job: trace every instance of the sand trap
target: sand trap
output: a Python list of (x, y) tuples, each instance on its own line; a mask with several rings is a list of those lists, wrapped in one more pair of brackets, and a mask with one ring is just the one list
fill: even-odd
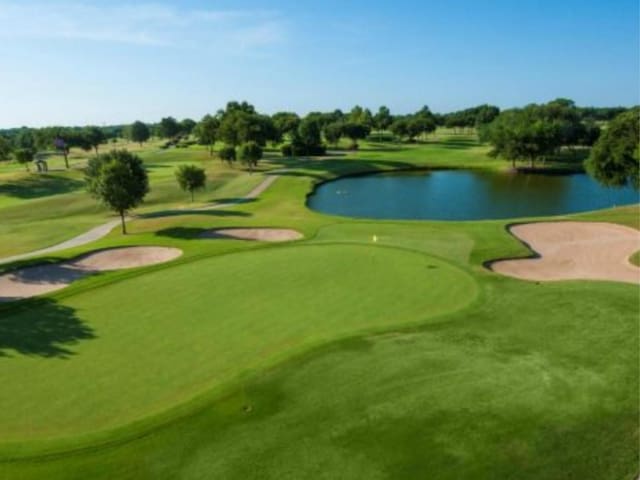
[(55, 264), (29, 267), (9, 272), (0, 276), (0, 302), (16, 300), (31, 297), (61, 289), (78, 279), (101, 271), (105, 271), (132, 268), (166, 262), (179, 257), (182, 253), (181, 249), (162, 247), (144, 247), (128, 247), (108, 249), (89, 253), (71, 260)]
[(200, 238), (221, 239), (231, 239), (250, 240), (272, 242), (281, 242), (301, 239), (304, 236), (299, 232), (289, 229), (259, 228), (224, 228), (220, 229), (215, 229), (204, 232)]
[(608, 280), (640, 284), (640, 269), (629, 262), (629, 257), (640, 249), (640, 232), (628, 227), (607, 223), (569, 222), (546, 222), (517, 225), (511, 227), (509, 231), (537, 253), (538, 258), (493, 261), (489, 267), (494, 271), (505, 275), (528, 280), (545, 281), (579, 279)]

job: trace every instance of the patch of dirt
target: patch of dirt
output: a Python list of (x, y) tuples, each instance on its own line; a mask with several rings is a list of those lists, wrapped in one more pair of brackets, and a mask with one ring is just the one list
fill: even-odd
[(527, 280), (544, 281), (579, 279), (606, 280), (640, 284), (640, 269), (629, 262), (629, 257), (640, 249), (640, 232), (629, 227), (609, 223), (569, 221), (565, 222), (545, 222), (516, 225), (509, 228), (510, 232), (537, 253), (537, 258), (505, 260), (493, 261), (490, 266), (491, 270), (501, 274)]
[(249, 240), (271, 242), (280, 242), (296, 240), (303, 238), (302, 233), (289, 229), (261, 228), (223, 228), (221, 229), (213, 229), (202, 233), (200, 238), (219, 239), (232, 239)]
[(183, 252), (178, 248), (159, 247), (126, 247), (103, 250), (89, 253), (71, 260), (56, 264), (44, 265), (23, 268), (0, 275), (0, 302), (5, 302), (27, 298), (62, 289), (74, 281), (97, 272), (133, 268), (167, 262), (180, 256)]

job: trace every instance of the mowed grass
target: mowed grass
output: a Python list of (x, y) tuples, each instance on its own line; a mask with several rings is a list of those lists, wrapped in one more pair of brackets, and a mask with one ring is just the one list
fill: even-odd
[[(503, 168), (507, 163), (486, 157), (486, 149), (468, 136), (439, 137), (424, 145), (363, 144), (359, 153), (311, 160), (269, 157), (264, 169), (288, 169), (258, 200), (207, 214), (186, 211), (134, 220), (125, 239), (116, 232), (96, 244), (59, 255), (64, 258), (88, 249), (130, 244), (178, 245), (186, 254), (176, 263), (137, 272), (108, 274), (81, 281), (42, 302), (27, 302), (24, 310), (0, 310), (1, 379), (8, 394), (0, 397), (0, 424), (5, 442), (0, 445), (0, 478), (17, 479), (381, 478), (494, 479), (635, 479), (638, 473), (639, 347), (637, 286), (603, 282), (528, 283), (487, 272), (482, 263), (493, 258), (527, 255), (528, 249), (506, 232), (506, 222), (428, 222), (362, 221), (318, 214), (305, 208), (305, 196), (316, 181), (347, 173), (419, 166)], [(223, 226), (277, 226), (298, 229), (307, 239), (293, 246), (264, 247), (252, 242), (197, 240), (203, 229)], [(590, 221), (612, 221), (638, 228), (638, 205), (565, 217)]]
[[(74, 157), (69, 170), (55, 169), (48, 174), (26, 173), (22, 167), (6, 165), (0, 174), (0, 258), (51, 246), (83, 233), (113, 217), (113, 213), (101, 205), (85, 191), (84, 177), (81, 168), (86, 162), (86, 152)], [(156, 144), (137, 150), (145, 162), (150, 177), (150, 192), (141, 206), (132, 213), (139, 214), (186, 206), (190, 204), (188, 196), (178, 188), (174, 174), (177, 165), (188, 163), (196, 164), (206, 169), (208, 177), (207, 188), (203, 191), (197, 192), (195, 205), (244, 196), (264, 178), (260, 173), (252, 175), (240, 168), (232, 168), (210, 156), (201, 148), (169, 150), (158, 150)], [(111, 145), (101, 148), (105, 152)]]
[(244, 382), (242, 386), (191, 415), (139, 439), (57, 458), (1, 464), (5, 478), (35, 479), (40, 478), (150, 479), (247, 478), (374, 478), (503, 479), (630, 479), (637, 471), (638, 352), (637, 289), (628, 285), (592, 282), (553, 283), (540, 286), (487, 275), (483, 280), (486, 298), (482, 306), (450, 316), (445, 323), (340, 342), (303, 359), (297, 359)]
[[(365, 331), (421, 323), (460, 308), (475, 299), (478, 290), (469, 275), (438, 260), (414, 252), (362, 245), (326, 245), (262, 249), (254, 252), (230, 254), (166, 269), (60, 300), (4, 313), (0, 326), (4, 339), (0, 348), (10, 369), (3, 371), (2, 382), (15, 386), (11, 395), (0, 396), (0, 422), (3, 426), (2, 442), (44, 440), (90, 434), (117, 427), (164, 411), (213, 387), (220, 386), (248, 370), (263, 367), (283, 357), (335, 339)], [(37, 338), (37, 328), (47, 326), (51, 329)], [(64, 342), (78, 345), (65, 347)]]

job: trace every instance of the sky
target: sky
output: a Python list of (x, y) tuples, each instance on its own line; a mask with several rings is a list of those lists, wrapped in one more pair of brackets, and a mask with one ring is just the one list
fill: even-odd
[(230, 100), (249, 100), (260, 112), (293, 111), (303, 114), (317, 110), (350, 109), (355, 103), (375, 110), (386, 104), (393, 113), (409, 113), (427, 104), (433, 111), (446, 112), (486, 103), (508, 108), (567, 96), (580, 105), (608, 106), (640, 104), (640, 9), (638, 0), (278, 0), (106, 1), (0, 0), (0, 127), (131, 123), (135, 120), (154, 122), (165, 116), (198, 119), (223, 107)]

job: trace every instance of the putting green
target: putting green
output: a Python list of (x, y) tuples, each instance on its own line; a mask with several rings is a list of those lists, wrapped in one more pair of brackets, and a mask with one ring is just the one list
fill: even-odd
[(0, 321), (0, 380), (7, 395), (0, 396), (0, 421), (3, 441), (15, 444), (74, 437), (125, 426), (133, 421), (159, 414), (215, 387), (219, 387), (249, 370), (259, 369), (314, 346), (359, 333), (431, 321), (442, 321), (442, 315), (461, 309), (477, 297), (478, 287), (469, 274), (443, 261), (416, 252), (386, 247), (338, 244), (276, 247), (215, 257), (171, 267), (43, 304), (5, 314)]

